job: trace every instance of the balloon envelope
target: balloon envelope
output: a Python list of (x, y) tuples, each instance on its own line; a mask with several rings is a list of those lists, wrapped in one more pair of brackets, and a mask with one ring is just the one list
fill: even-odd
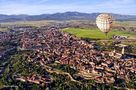
[(105, 14), (100, 14), (96, 19), (96, 23), (98, 27), (102, 32), (107, 33), (112, 29), (112, 27), (113, 19), (111, 15), (109, 14), (103, 13)]

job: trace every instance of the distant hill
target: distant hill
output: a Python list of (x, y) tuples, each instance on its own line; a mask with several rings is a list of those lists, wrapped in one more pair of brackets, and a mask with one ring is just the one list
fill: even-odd
[[(7, 22), (22, 21), (28, 21), (43, 20), (95, 20), (96, 18), (100, 13), (88, 13), (72, 12), (64, 12), (66, 13), (61, 13), (49, 14), (33, 15), (6, 15), (0, 14), (0, 22)], [(136, 14), (135, 16), (133, 15), (126, 15), (112, 14), (116, 20), (123, 21), (135, 21), (136, 19)]]

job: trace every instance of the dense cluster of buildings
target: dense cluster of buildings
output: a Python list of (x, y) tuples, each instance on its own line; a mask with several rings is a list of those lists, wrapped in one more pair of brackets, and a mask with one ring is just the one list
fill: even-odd
[(18, 41), (17, 38), (19, 38), (14, 35), (12, 34), (14, 33), (8, 32), (0, 32), (0, 59), (1, 61), (2, 57), (6, 57), (6, 54), (9, 54), (7, 53), (15, 49), (16, 45)]
[(118, 79), (120, 79), (128, 81), (135, 75), (136, 75), (136, 59), (133, 58), (125, 60), (126, 59), (120, 59), (113, 57), (109, 56), (109, 52), (95, 50), (93, 45), (89, 44), (88, 43), (69, 34), (67, 34), (58, 30), (57, 30), (54, 28), (51, 29), (46, 31), (37, 31), (33, 33), (25, 32), (20, 42), (21, 44), (21, 48), (29, 50), (34, 50), (34, 52), (30, 55), (28, 55), (26, 56), (30, 62), (34, 63), (39, 62), (41, 66), (44, 65), (52, 63), (56, 61), (57, 61), (61, 64), (66, 64), (71, 66), (71, 68), (73, 68), (79, 71), (84, 77), (84, 73), (87, 74), (95, 74), (92, 79), (99, 82), (100, 83), (113, 83)]
[(37, 75), (36, 74), (32, 74), (32, 75), (26, 77), (20, 76), (22, 77), (15, 77), (17, 81), (27, 82), (32, 83), (38, 84), (44, 86), (47, 84), (51, 83), (52, 81), (50, 77)]
[[(20, 45), (21, 50), (32, 50), (34, 51), (30, 55), (26, 55), (26, 59), (31, 63), (38, 63), (42, 66), (56, 62), (56, 61), (60, 63), (60, 64), (69, 65), (70, 67), (79, 71), (80, 75), (84, 77), (92, 77), (89, 79), (93, 79), (97, 82), (102, 83), (112, 83), (116, 82), (117, 79), (120, 79), (128, 81), (135, 75), (136, 75), (136, 59), (132, 58), (125, 60), (127, 59), (121, 59), (116, 57), (121, 57), (121, 54), (114, 52), (103, 51), (99, 51), (95, 49), (93, 44), (89, 44), (86, 42), (72, 35), (63, 32), (58, 30), (59, 28), (74, 27), (67, 24), (63, 25), (61, 24), (62, 23), (51, 26), (41, 26), (40, 28), (36, 27), (28, 26), (16, 26), (8, 27), (10, 30), (7, 32), (0, 32), (0, 38), (1, 44), (5, 44), (5, 41), (11, 43), (11, 45), (4, 45), (6, 46), (1, 45), (0, 48), (0, 59), (1, 59), (7, 55), (7, 52), (13, 51), (15, 49)], [(32, 76), (24, 77), (20, 77), (16, 78), (16, 79), (21, 81), (34, 83), (42, 85), (46, 83), (51, 82), (51, 80), (52, 79), (37, 75), (30, 75)], [(0, 73), (2, 73), (4, 66), (0, 65)]]
[(3, 73), (5, 69), (5, 67), (6, 67), (8, 63), (7, 62), (7, 58), (9, 58), (11, 54), (14, 54), (12, 53), (16, 52), (16, 47), (14, 43), (13, 45), (14, 41), (17, 41), (15, 40), (16, 36), (15, 38), (14, 35), (10, 32), (0, 32), (0, 76), (1, 78)]
[(12, 38), (12, 34), (7, 32), (0, 32), (0, 42), (7, 41), (11, 39)]

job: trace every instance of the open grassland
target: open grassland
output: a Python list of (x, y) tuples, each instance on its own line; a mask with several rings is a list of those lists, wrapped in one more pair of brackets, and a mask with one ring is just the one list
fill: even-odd
[(64, 20), (60, 21), (56, 20), (41, 20), (37, 21), (23, 21), (9, 22), (1, 23), (2, 25), (7, 26), (20, 25), (25, 25), (23, 26), (27, 25), (40, 27), (41, 26), (49, 25), (61, 23), (68, 23), (76, 25), (81, 24), (94, 24), (95, 22), (94, 21), (84, 20)]
[(136, 27), (136, 21), (122, 21), (122, 22), (120, 21), (116, 21), (114, 25), (116, 26), (120, 26), (131, 27)]
[[(12, 22), (0, 23), (3, 25), (8, 25), (6, 26), (11, 25), (24, 25), (37, 26), (50, 25), (56, 23), (69, 23), (77, 25), (80, 24), (95, 24), (95, 21), (87, 20), (63, 20), (65, 21), (61, 20), (63, 21), (53, 20), (40, 20), (38, 21), (22, 21)], [(136, 27), (136, 21), (115, 21), (114, 24), (114, 26), (123, 26), (132, 27)]]
[(111, 39), (113, 35), (117, 35), (128, 36), (135, 37), (136, 35), (136, 33), (132, 33), (124, 31), (113, 30), (107, 34), (109, 35), (107, 36), (102, 32), (98, 29), (97, 28), (91, 29), (86, 29), (72, 28), (67, 28), (62, 31), (67, 32), (76, 36), (80, 38), (84, 38), (97, 39)]
[(4, 32), (2, 31), (7, 31), (9, 29), (5, 28), (0, 28), (0, 31)]
[(56, 23), (60, 23), (60, 21), (50, 20), (41, 20), (39, 21), (23, 21), (11, 22), (1, 23), (1, 24), (6, 26), (17, 25), (26, 25), (35, 26), (39, 26), (50, 25)]

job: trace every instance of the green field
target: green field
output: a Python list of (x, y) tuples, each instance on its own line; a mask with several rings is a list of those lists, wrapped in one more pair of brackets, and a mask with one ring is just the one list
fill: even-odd
[(136, 36), (136, 33), (132, 33), (123, 31), (113, 30), (107, 34), (109, 35), (107, 36), (102, 32), (98, 29), (97, 28), (91, 29), (86, 29), (72, 28), (67, 28), (63, 30), (63, 31), (74, 35), (80, 38), (82, 37), (83, 38), (100, 39), (111, 39), (112, 36), (115, 35), (129, 36), (134, 37)]

